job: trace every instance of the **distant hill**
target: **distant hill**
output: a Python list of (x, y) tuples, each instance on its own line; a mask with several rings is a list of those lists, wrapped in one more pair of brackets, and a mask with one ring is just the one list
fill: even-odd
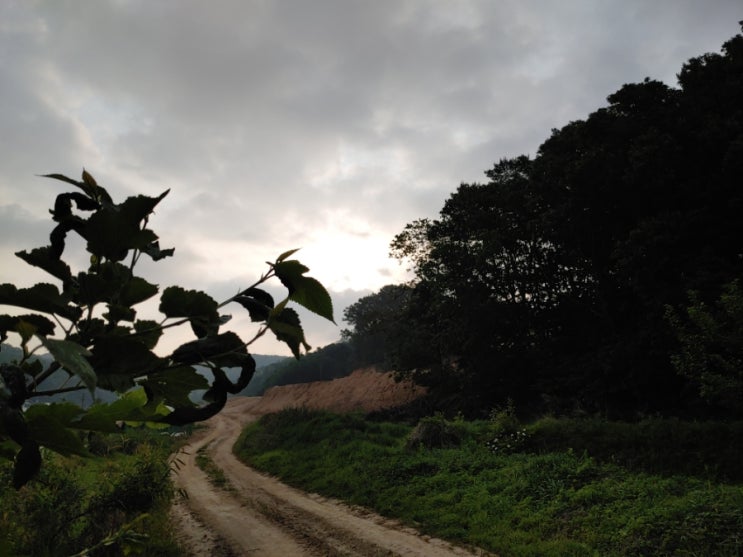
[(241, 392), (241, 396), (260, 396), (269, 388), (275, 386), (304, 383), (319, 381), (326, 381), (347, 376), (354, 370), (353, 351), (347, 343), (335, 343), (310, 353), (297, 360), (293, 358), (288, 358), (258, 369), (248, 387)]

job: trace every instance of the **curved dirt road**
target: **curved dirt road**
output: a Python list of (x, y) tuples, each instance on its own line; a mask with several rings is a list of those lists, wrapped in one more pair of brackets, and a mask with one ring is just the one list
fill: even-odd
[[(308, 495), (247, 467), (232, 454), (232, 447), (245, 424), (258, 416), (250, 412), (260, 398), (233, 398), (219, 415), (206, 422), (208, 427), (194, 436), (180, 458), (183, 464), (173, 478), (177, 487), (185, 491), (188, 497), (177, 504), (174, 512), (182, 527), (185, 544), (191, 547), (194, 555), (251, 556), (398, 556), (442, 557), (484, 555), (462, 549), (440, 540), (424, 537), (412, 530), (373, 514), (315, 495)], [(233, 488), (229, 490), (215, 488), (195, 463), (197, 452), (204, 447), (213, 461), (224, 473)]]

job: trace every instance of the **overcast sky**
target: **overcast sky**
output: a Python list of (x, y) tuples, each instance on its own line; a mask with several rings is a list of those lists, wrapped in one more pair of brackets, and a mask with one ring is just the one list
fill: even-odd
[[(173, 284), (204, 290), (220, 301), (251, 284), (282, 251), (301, 247), (298, 257), (331, 292), (340, 326), (344, 307), (384, 285), (405, 280), (404, 267), (387, 256), (392, 237), (415, 218), (434, 217), (460, 182), (484, 181), (483, 173), (501, 158), (534, 153), (552, 129), (589, 115), (623, 84), (650, 77), (674, 86), (683, 61), (706, 52), (719, 52), (722, 43), (740, 31), (742, 0), (420, 0), (300, 0), (138, 1), (134, 0), (48, 1), (0, 0), (0, 281), (26, 286), (49, 278), (12, 255), (16, 251), (46, 245), (52, 224), (47, 211), (64, 185), (35, 176), (56, 171), (78, 178), (84, 166), (118, 201), (135, 194), (155, 195), (171, 189), (149, 225), (160, 235), (162, 247), (176, 247), (175, 257), (143, 267), (140, 274), (163, 287)], [(310, 344), (321, 347), (338, 339), (340, 330), (300, 310)], [(254, 330), (235, 306), (232, 327), (246, 339)], [(263, 340), (251, 350), (260, 353), (289, 353), (278, 343)]]

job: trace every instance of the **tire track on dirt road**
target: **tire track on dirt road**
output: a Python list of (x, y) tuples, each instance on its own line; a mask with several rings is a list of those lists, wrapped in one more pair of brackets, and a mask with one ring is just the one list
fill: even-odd
[[(174, 477), (175, 486), (187, 494), (185, 505), (205, 530), (194, 532), (193, 517), (182, 530), (190, 528), (191, 548), (194, 555), (240, 555), (265, 557), (340, 556), (462, 557), (487, 555), (482, 552), (472, 552), (438, 539), (423, 536), (413, 530), (367, 511), (350, 507), (339, 502), (299, 491), (246, 466), (233, 455), (232, 448), (244, 425), (259, 417), (253, 410), (260, 398), (237, 397), (229, 400), (224, 410), (206, 423), (207, 428), (194, 435), (186, 449), (188, 453), (179, 455), (182, 465)], [(196, 454), (202, 447), (222, 471), (234, 489), (226, 490), (214, 487), (204, 472), (196, 464)], [(179, 521), (190, 520), (181, 511)]]

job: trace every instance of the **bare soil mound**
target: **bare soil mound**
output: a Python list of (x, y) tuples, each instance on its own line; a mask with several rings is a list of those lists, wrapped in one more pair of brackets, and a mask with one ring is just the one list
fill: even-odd
[(422, 396), (427, 390), (410, 382), (396, 382), (392, 373), (377, 371), (373, 369), (356, 370), (349, 376), (333, 380), (273, 387), (267, 390), (253, 411), (260, 414), (275, 412), (287, 408), (303, 407), (313, 409), (320, 409), (343, 413), (357, 411), (368, 412), (402, 406)]

